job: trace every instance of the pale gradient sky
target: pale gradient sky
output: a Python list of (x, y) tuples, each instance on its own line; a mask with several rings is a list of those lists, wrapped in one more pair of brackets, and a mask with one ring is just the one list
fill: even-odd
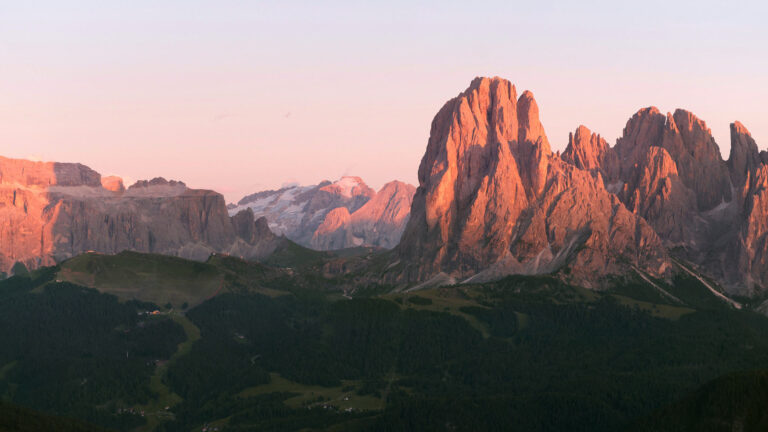
[(295, 181), (307, 184), (346, 175), (360, 175), (375, 189), (395, 178), (416, 184), (416, 171), (426, 145), (431, 119), (444, 102), (462, 91), (476, 75), (501, 76), (534, 93), (553, 149), (564, 149), (569, 132), (582, 123), (614, 143), (628, 119), (638, 108), (654, 105), (666, 112), (682, 106), (708, 122), (725, 157), (729, 148), (729, 123), (738, 119), (749, 128), (761, 149), (768, 147), (768, 7), (764, 2), (680, 1), (523, 2), (309, 1), (141, 1), (22, 1), (0, 0), (0, 156), (85, 163), (103, 174), (117, 174), (133, 180), (161, 176), (220, 191), (232, 202), (251, 192)]

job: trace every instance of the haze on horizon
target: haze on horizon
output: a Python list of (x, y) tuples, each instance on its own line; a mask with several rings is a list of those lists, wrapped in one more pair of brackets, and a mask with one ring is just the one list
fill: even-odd
[(246, 194), (292, 182), (305, 184), (356, 174), (376, 189), (393, 178), (416, 184), (416, 171), (427, 141), (431, 119), (443, 103), (463, 90), (475, 76), (500, 76), (535, 94), (545, 129), (554, 150), (564, 149), (570, 132), (583, 123), (613, 144), (630, 116), (641, 107), (654, 105), (664, 112), (685, 107), (707, 122), (726, 158), (729, 150), (729, 123), (737, 119), (746, 125), (762, 150), (768, 147), (767, 27), (764, 22), (768, 6), (758, 1), (730, 3), (648, 1), (627, 5), (616, 2), (513, 4), (509, 2), (383, 2), (377, 5), (348, 2), (268, 1), (69, 1), (48, 1), (0, 2), (0, 152), (1, 156), (84, 163), (105, 175), (116, 174), (132, 180), (162, 176), (222, 192), (232, 202)]

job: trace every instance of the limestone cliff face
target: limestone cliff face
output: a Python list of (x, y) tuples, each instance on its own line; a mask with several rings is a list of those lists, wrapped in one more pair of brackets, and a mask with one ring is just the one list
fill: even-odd
[(636, 266), (654, 274), (660, 274), (666, 268), (666, 253), (654, 231), (644, 220), (626, 209), (616, 196), (605, 189), (602, 178), (566, 162), (551, 152), (532, 93), (524, 92), (518, 99), (515, 87), (508, 81), (497, 78), (476, 78), (467, 90), (445, 104), (433, 121), (427, 148), (419, 169), (419, 187), (414, 198), (411, 215), (398, 251), (405, 268), (403, 278), (410, 281), (424, 280), (442, 272), (458, 278), (481, 277), (506, 273), (549, 273), (565, 268), (570, 278), (587, 285), (599, 284), (600, 279)]
[[(236, 234), (222, 195), (211, 191), (189, 189), (182, 183), (159, 179), (138, 183), (124, 191), (112, 180), (105, 181), (109, 188), (103, 187), (101, 176), (90, 168), (77, 164), (44, 163), (0, 158), (0, 218), (2, 222), (0, 230), (0, 268), (6, 272), (16, 262), (22, 262), (31, 268), (54, 263), (86, 251), (93, 251), (112, 254), (127, 250), (175, 255), (204, 261), (213, 251), (227, 252), (235, 245), (245, 241)], [(257, 255), (254, 251), (248, 250), (249, 257)]]
[(726, 269), (731, 271), (729, 276), (738, 280), (743, 278), (745, 285), (753, 290), (764, 290), (768, 285), (768, 165), (761, 164), (752, 172), (746, 172), (745, 181), (742, 187), (744, 194), (743, 218), (737, 239), (733, 242), (737, 259), (735, 265)]
[(696, 235), (694, 218), (697, 204), (695, 192), (685, 186), (679, 175), (677, 165), (668, 152), (663, 147), (651, 146), (637, 156), (642, 158), (623, 171), (624, 188), (617, 194), (627, 208), (649, 221), (661, 238), (669, 245), (693, 241)]
[(760, 151), (745, 126), (738, 122), (731, 124), (731, 151), (727, 162), (722, 159), (719, 149), (705, 123), (689, 112), (681, 110), (663, 116), (655, 107), (641, 109), (629, 120), (622, 136), (613, 148), (606, 148), (581, 128), (572, 137), (562, 159), (577, 167), (601, 173), (609, 190), (615, 194), (626, 208), (649, 223), (668, 248), (674, 247), (676, 255), (698, 265), (700, 270), (719, 281), (729, 292), (748, 295), (768, 289), (768, 199), (765, 195), (768, 178), (768, 153)]
[(746, 127), (737, 121), (731, 124), (731, 150), (728, 164), (736, 193), (737, 216), (729, 220), (728, 226), (737, 230), (727, 243), (728, 247), (720, 254), (716, 255), (721, 266), (725, 279), (741, 294), (750, 294), (768, 289), (768, 166), (764, 157), (765, 151), (759, 152), (756, 144)]
[(738, 121), (730, 124), (731, 148), (728, 163), (728, 167), (731, 175), (732, 183), (736, 189), (740, 199), (743, 201), (745, 199), (743, 186), (747, 184), (748, 177), (753, 179), (763, 162), (756, 143), (747, 128)]
[[(678, 175), (683, 185), (695, 195), (694, 211), (708, 211), (731, 199), (731, 184), (727, 164), (723, 161), (718, 147), (705, 123), (689, 112), (677, 109), (673, 114), (662, 115), (654, 106), (639, 111), (628, 121), (623, 134), (614, 148), (621, 162), (621, 176), (624, 180), (647, 158), (646, 154), (651, 147), (662, 147), (675, 163)], [(633, 195), (633, 184), (625, 184), (625, 196)], [(655, 225), (653, 220), (649, 220), (650, 224)]]
[(722, 159), (719, 149), (705, 123), (687, 111), (677, 110), (672, 114), (662, 115), (656, 108), (647, 108), (640, 111), (631, 118), (614, 149), (621, 161), (619, 198), (630, 210), (646, 219), (669, 247), (675, 247), (679, 256), (696, 264), (731, 292), (748, 295), (766, 288), (768, 273), (762, 270), (768, 259), (761, 251), (767, 213), (762, 204), (763, 161), (756, 144), (745, 127), (737, 122), (731, 125), (731, 153), (727, 162)]

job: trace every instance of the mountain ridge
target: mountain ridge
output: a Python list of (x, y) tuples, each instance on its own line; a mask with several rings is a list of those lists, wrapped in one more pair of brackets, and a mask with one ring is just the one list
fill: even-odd
[(126, 250), (167, 254), (203, 261), (213, 252), (224, 252), (252, 259), (262, 258), (270, 253), (281, 240), (273, 234), (257, 227), (253, 215), (240, 215), (237, 219), (239, 232), (259, 232), (258, 236), (239, 237), (227, 212), (223, 196), (213, 191), (187, 188), (184, 183), (157, 178), (138, 182), (126, 189), (117, 178), (102, 178), (97, 172), (81, 164), (35, 162), (18, 159), (0, 158), (0, 271), (8, 272), (17, 261), (30, 268), (53, 264), (87, 251), (113, 254)]
[(418, 170), (419, 188), (394, 180), (375, 192), (359, 177), (348, 176), (310, 186), (292, 186), (255, 193), (227, 206), (220, 194), (160, 178), (138, 182), (126, 188), (119, 177), (104, 177), (82, 164), (41, 163), (0, 157), (0, 216), (5, 222), (0, 230), (0, 266), (6, 271), (17, 262), (33, 267), (48, 265), (90, 250), (106, 253), (133, 250), (204, 260), (214, 251), (248, 259), (264, 259), (286, 240), (319, 250), (371, 247), (392, 249), (387, 266), (377, 277), (396, 286), (414, 286), (431, 280), (483, 282), (512, 274), (553, 274), (569, 283), (597, 289), (606, 288), (614, 277), (640, 271), (645, 276), (668, 280), (683, 270), (681, 261), (714, 280), (728, 293), (751, 297), (768, 289), (768, 152), (759, 149), (746, 126), (737, 121), (731, 124), (730, 157), (725, 161), (707, 123), (682, 108), (665, 114), (654, 106), (642, 108), (630, 117), (614, 146), (582, 124), (570, 136), (564, 152), (553, 153), (532, 91), (519, 92), (507, 79), (478, 77), (460, 94), (446, 102), (433, 119), (426, 149)]
[(731, 294), (752, 295), (768, 286), (767, 262), (768, 207), (762, 193), (768, 170), (755, 142), (740, 122), (731, 124), (732, 154), (726, 162), (705, 122), (684, 109), (665, 114), (654, 107), (643, 108), (632, 116), (614, 147), (582, 124), (571, 135), (563, 155), (551, 151), (532, 92), (524, 91), (518, 99), (516, 89), (507, 79), (477, 77), (466, 90), (447, 102), (436, 114), (419, 171), (419, 183), (410, 220), (397, 253), (405, 265), (393, 279), (408, 284), (445, 274), (457, 280), (495, 278), (508, 274), (556, 274), (567, 281), (597, 288), (612, 276), (639, 270), (653, 277), (668, 278), (679, 271), (670, 254), (692, 263), (717, 280)]

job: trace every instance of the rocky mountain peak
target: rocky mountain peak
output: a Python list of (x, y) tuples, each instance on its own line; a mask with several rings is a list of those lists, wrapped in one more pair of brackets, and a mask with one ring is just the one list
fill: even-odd
[(103, 188), (116, 193), (123, 193), (126, 189), (123, 182), (122, 178), (115, 176), (107, 176), (101, 178), (101, 184)]
[(518, 110), (519, 134), (518, 139), (519, 143), (529, 143), (541, 148), (541, 153), (546, 154), (551, 153), (551, 149), (542, 124), (539, 118), (539, 109), (532, 92), (525, 90), (518, 100)]
[(369, 187), (360, 177), (354, 176), (344, 176), (334, 182), (327, 182), (321, 186), (321, 190), (333, 194), (339, 195), (346, 198), (363, 197), (369, 198), (375, 194), (375, 191)]
[(404, 277), (409, 280), (422, 280), (443, 271), (454, 277), (480, 277), (477, 272), (489, 268), (495, 274), (553, 272), (565, 266), (571, 266), (573, 278), (587, 280), (587, 274), (598, 266), (603, 275), (617, 271), (619, 256), (655, 272), (663, 268), (664, 254), (659, 240), (648, 225), (623, 208), (616, 197), (606, 191), (602, 182), (588, 173), (564, 162), (551, 151), (533, 94), (527, 91), (515, 100), (515, 87), (501, 78), (478, 78), (467, 89), (442, 107), (433, 120), (426, 151), (419, 169), (420, 186), (414, 198), (410, 219), (398, 250), (406, 267)]
[(412, 195), (415, 191), (415, 187), (407, 183), (397, 180), (386, 183), (376, 194), (395, 195), (400, 193), (404, 193)]
[(604, 180), (609, 183), (615, 180), (618, 176), (619, 165), (617, 155), (607, 143), (599, 134), (593, 133), (585, 126), (581, 125), (575, 131), (569, 134), (569, 141), (567, 146), (561, 157), (565, 161), (574, 165), (578, 168), (593, 172), (600, 172)]
[(731, 146), (728, 165), (734, 186), (741, 187), (745, 182), (748, 176), (754, 177), (755, 171), (760, 165), (762, 161), (757, 145), (750, 133), (744, 125), (737, 121), (730, 125)]
[(705, 123), (690, 112), (679, 109), (672, 114), (663, 115), (655, 106), (639, 110), (628, 122), (622, 137), (618, 139), (615, 149), (620, 161), (620, 177), (629, 178), (635, 170), (635, 165), (646, 159), (650, 147), (662, 147), (667, 151), (676, 165), (679, 176), (683, 184), (694, 192), (696, 199), (695, 205), (697, 210), (705, 211), (731, 200), (730, 176), (716, 143)]

